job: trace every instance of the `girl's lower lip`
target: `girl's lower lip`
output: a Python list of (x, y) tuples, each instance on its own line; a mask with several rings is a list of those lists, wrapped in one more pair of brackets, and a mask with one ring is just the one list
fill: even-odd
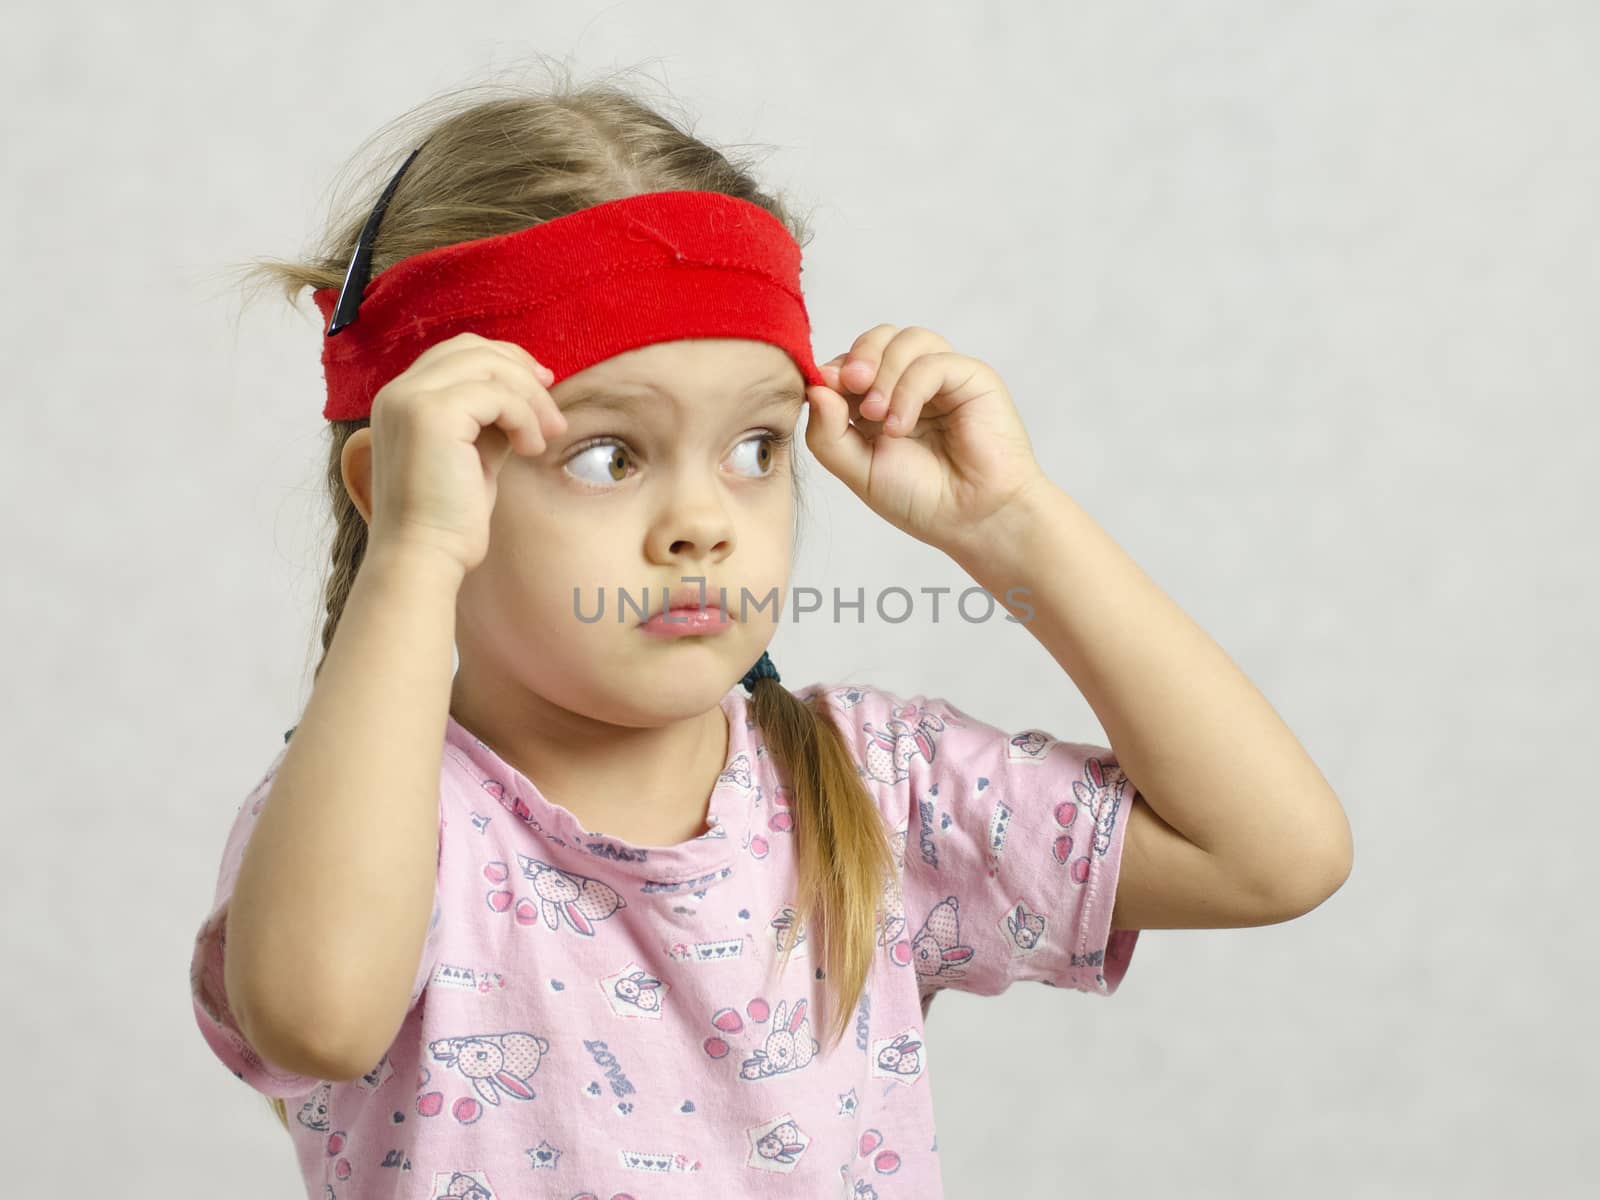
[(712, 634), (728, 629), (733, 623), (722, 608), (709, 607), (705, 608), (680, 608), (657, 614), (640, 626), (644, 631), (658, 636), (675, 637)]

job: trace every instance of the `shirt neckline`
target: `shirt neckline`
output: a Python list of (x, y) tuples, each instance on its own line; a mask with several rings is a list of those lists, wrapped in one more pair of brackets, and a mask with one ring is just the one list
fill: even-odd
[(447, 712), (446, 753), (468, 772), (474, 785), (492, 797), (511, 819), (521, 821), (552, 846), (589, 856), (608, 873), (658, 880), (697, 877), (730, 861), (748, 837), (756, 797), (757, 755), (747, 700), (738, 683), (718, 701), (727, 718), (729, 732), (727, 754), (709, 800), (706, 832), (673, 846), (641, 846), (611, 834), (589, 831), (572, 811), (544, 796), (527, 777), (505, 760)]

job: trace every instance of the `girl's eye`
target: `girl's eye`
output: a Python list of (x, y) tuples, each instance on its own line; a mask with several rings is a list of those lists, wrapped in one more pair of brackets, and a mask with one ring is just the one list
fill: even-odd
[[(582, 481), (604, 487), (626, 479), (629, 451), (617, 439), (597, 439), (577, 451), (564, 466)], [(734, 449), (735, 456), (752, 444), (768, 443), (770, 448), (758, 449), (752, 454), (744, 455), (756, 469), (753, 478), (761, 478), (771, 474), (776, 462), (777, 453), (792, 440), (792, 435), (764, 431), (744, 440)], [(594, 474), (586, 474), (585, 469), (592, 470)]]
[[(609, 482), (620, 482), (625, 476), (627, 451), (616, 441), (598, 441), (585, 446), (571, 458), (565, 467), (570, 471), (575, 465), (587, 463), (603, 474), (605, 478), (596, 478), (575, 472), (584, 481), (603, 485)], [(603, 455), (599, 451), (609, 451)]]
[(766, 442), (771, 447), (763, 451), (758, 449), (753, 456), (754, 464), (765, 469), (758, 472), (757, 478), (770, 474), (776, 463), (776, 455), (790, 440), (790, 435), (781, 435), (768, 431), (753, 436), (740, 443), (735, 450), (736, 455), (743, 447)]

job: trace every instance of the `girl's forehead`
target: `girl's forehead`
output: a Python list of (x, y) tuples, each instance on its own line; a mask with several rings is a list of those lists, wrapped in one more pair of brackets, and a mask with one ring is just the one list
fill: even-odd
[(750, 385), (739, 392), (729, 393), (724, 389), (712, 389), (706, 393), (686, 395), (658, 386), (599, 388), (556, 398), (559, 407), (568, 417), (587, 412), (618, 414), (640, 420), (669, 421), (679, 425), (708, 420), (716, 423), (735, 422), (760, 417), (776, 418), (798, 413), (804, 401), (800, 388), (782, 384)]
[(599, 361), (568, 376), (555, 387), (600, 386), (617, 389), (659, 389), (670, 393), (681, 391), (701, 392), (708, 387), (740, 388), (776, 381), (803, 384), (804, 378), (799, 367), (785, 350), (768, 343), (746, 339), (707, 338), (677, 340), (638, 347)]

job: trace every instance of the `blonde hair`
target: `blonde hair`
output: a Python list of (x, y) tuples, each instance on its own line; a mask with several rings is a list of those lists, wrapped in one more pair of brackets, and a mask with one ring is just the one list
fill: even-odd
[[(253, 258), (243, 277), (278, 286), (292, 305), (302, 290), (339, 286), (375, 198), (410, 148), (428, 144), (404, 175), (387, 208), (373, 248), (372, 275), (405, 258), (436, 247), (519, 230), (605, 201), (653, 191), (683, 189), (721, 192), (760, 205), (780, 220), (803, 247), (812, 234), (780, 200), (762, 191), (751, 173), (623, 89), (605, 82), (575, 87), (565, 76), (543, 91), (514, 84), (462, 88), (441, 97), (437, 116), (426, 103), (392, 124), (407, 128), (398, 156), (382, 164), (341, 217), (331, 221), (318, 248), (304, 262)], [(823, 977), (833, 988), (830, 1042), (842, 1041), (864, 989), (879, 943), (880, 902), (896, 867), (884, 822), (858, 771), (822, 689), (805, 703), (777, 681), (762, 678), (754, 686), (750, 708), (789, 784), (799, 876), (795, 916), (784, 944), (780, 972), (803, 931), (815, 922)], [(328, 422), (327, 485), (334, 525), (319, 660), (312, 679), (319, 675), (366, 549), (367, 526), (343, 484), (341, 461), (345, 442), (370, 419)], [(271, 1106), (288, 1128), (285, 1102), (272, 1098)], [(796, 474), (797, 530), (800, 496)]]

